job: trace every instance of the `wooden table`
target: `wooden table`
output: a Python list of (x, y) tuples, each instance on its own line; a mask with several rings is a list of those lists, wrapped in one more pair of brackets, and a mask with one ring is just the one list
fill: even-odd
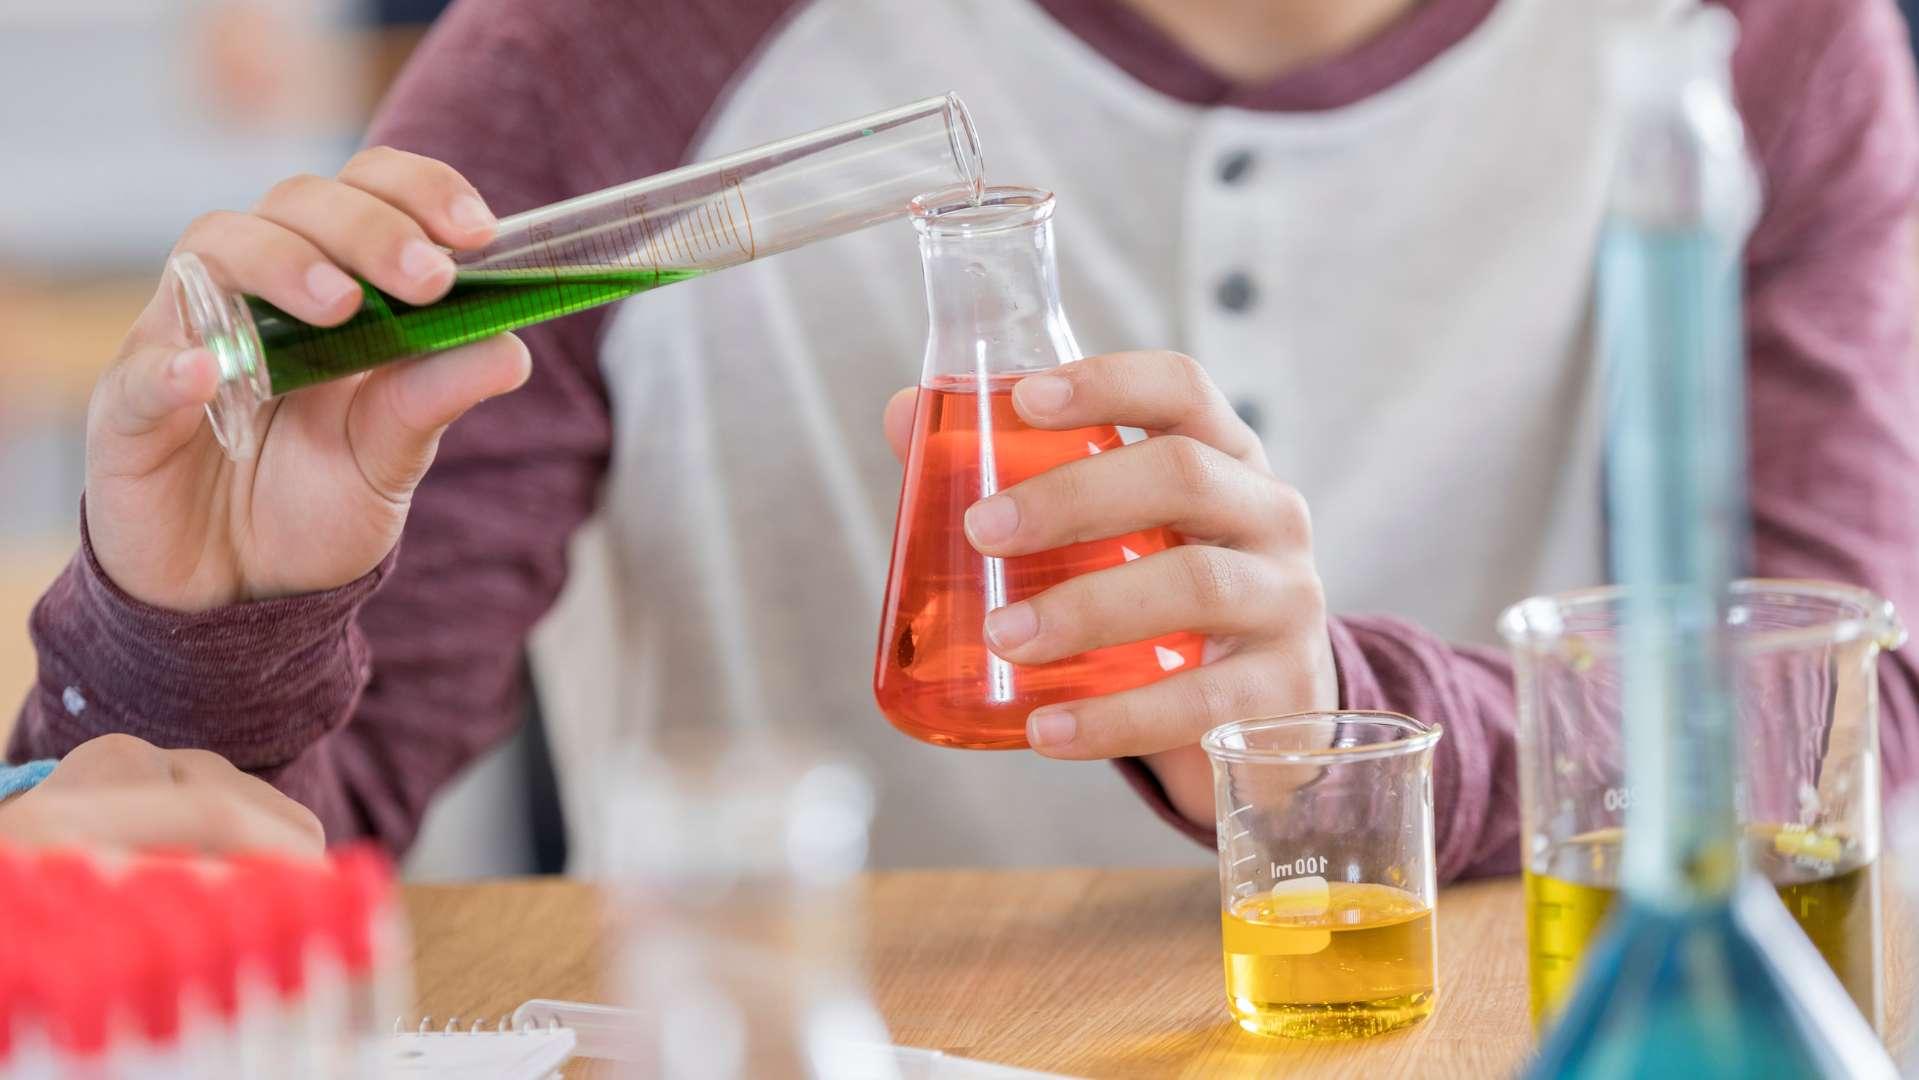
[[(868, 946), (874, 993), (898, 1043), (1084, 1077), (1397, 1076), (1508, 1076), (1530, 1048), (1521, 892), (1512, 878), (1443, 889), (1438, 907), (1440, 998), (1432, 1018), (1400, 1033), (1345, 1043), (1299, 1043), (1246, 1036), (1228, 1022), (1224, 1007), (1217, 909), (1217, 877), (1212, 871), (1074, 870), (1039, 871), (921, 871), (867, 875)], [(497, 1017), (531, 997), (599, 1000), (600, 900), (592, 887), (554, 878), (477, 885), (409, 886), (405, 894), (415, 927), (419, 1010), (436, 1017)], [(1901, 947), (1888, 950), (1889, 1042), (1903, 1046), (1911, 975)], [(1889, 903), (1889, 927), (1902, 939), (1904, 916)], [(594, 1074), (571, 1066), (568, 1077)]]

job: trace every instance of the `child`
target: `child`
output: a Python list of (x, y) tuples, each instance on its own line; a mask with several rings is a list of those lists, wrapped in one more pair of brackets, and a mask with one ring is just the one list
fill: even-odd
[[(1055, 187), (1066, 304), (1093, 358), (1019, 387), (1019, 407), (1037, 425), (1142, 424), (1156, 437), (1046, 474), (973, 507), (968, 538), (994, 555), (1162, 524), (1181, 530), (1188, 546), (1078, 580), (996, 614), (986, 629), (1001, 654), (1021, 664), (1182, 629), (1211, 635), (1209, 663), (1142, 689), (1036, 712), (1028, 724), (1038, 754), (968, 755), (909, 743), (878, 719), (867, 682), (898, 468), (871, 430), (886, 391), (914, 380), (924, 333), (914, 255), (900, 228), (873, 230), (485, 343), (295, 395), (280, 403), (257, 462), (227, 464), (200, 420), (213, 360), (167, 345), (165, 298), (156, 298), (92, 403), (84, 547), (35, 620), (43, 674), (15, 732), (15, 756), (55, 755), (102, 731), (154, 732), (217, 750), (314, 807), (334, 840), (370, 833), (403, 849), (436, 789), (513, 727), (529, 631), (559, 594), (576, 531), (598, 515), (572, 636), (541, 659), (563, 788), (575, 793), (611, 727), (734, 713), (825, 722), (881, 768), (878, 863), (1199, 861), (1109, 774), (1070, 761), (1118, 758), (1158, 810), (1210, 844), (1212, 799), (1197, 737), (1220, 720), (1334, 705), (1404, 710), (1446, 727), (1435, 764), (1441, 877), (1515, 867), (1511, 672), (1489, 638), (1503, 604), (1604, 577), (1589, 282), (1609, 165), (1591, 63), (1603, 5), (1552, 0), (984, 0), (910, 4), (728, 0), (724, 3), (471, 0), (450, 10), (393, 92), (363, 152), (335, 179), (288, 180), (247, 214), (210, 214), (182, 238), (224, 281), (317, 323), (341, 322), (359, 303), (351, 272), (412, 303), (449, 286), (448, 248), (484, 244), (492, 218), (898, 102), (956, 88), (974, 109), (994, 179)], [(1743, 25), (1734, 78), (1767, 200), (1746, 254), (1756, 574), (1847, 580), (1919, 604), (1919, 386), (1908, 357), (1915, 280), (1906, 224), (1919, 171), (1911, 66), (1891, 0), (1727, 0)], [(1903, 651), (1884, 660), (1885, 762), (1896, 778), (1919, 768), (1919, 681)], [(65, 686), (88, 695), (83, 713), (62, 707)]]

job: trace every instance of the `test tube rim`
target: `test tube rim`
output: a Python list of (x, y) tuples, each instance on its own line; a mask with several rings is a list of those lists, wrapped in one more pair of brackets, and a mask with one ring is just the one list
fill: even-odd
[(971, 190), (977, 199), (985, 192), (983, 152), (979, 136), (968, 109), (957, 93), (948, 91), (944, 96), (946, 107), (945, 115), (949, 138), (956, 163), (959, 167), (963, 187)]
[[(1237, 764), (1309, 764), (1323, 766), (1359, 763), (1421, 754), (1431, 749), (1444, 734), (1444, 725), (1422, 721), (1404, 714), (1380, 710), (1313, 710), (1227, 722), (1209, 730), (1200, 743), (1210, 759)], [(1228, 745), (1227, 740), (1237, 736), (1330, 721), (1336, 723), (1360, 722), (1392, 727), (1404, 735), (1391, 741), (1344, 747), (1280, 749)]]
[[(1882, 648), (1897, 648), (1906, 640), (1906, 630), (1893, 603), (1862, 587), (1814, 579), (1742, 578), (1731, 582), (1730, 591), (1735, 602), (1762, 600), (1770, 595), (1785, 594), (1821, 601), (1853, 612), (1809, 625), (1740, 633), (1733, 648), (1741, 656), (1799, 649), (1821, 644), (1844, 644), (1866, 639), (1876, 640)], [(1498, 631), (1511, 648), (1537, 653), (1577, 652), (1583, 661), (1612, 656), (1620, 650), (1614, 637), (1565, 630), (1567, 611), (1613, 606), (1630, 591), (1623, 585), (1605, 585), (1531, 597), (1509, 606), (1497, 620)]]

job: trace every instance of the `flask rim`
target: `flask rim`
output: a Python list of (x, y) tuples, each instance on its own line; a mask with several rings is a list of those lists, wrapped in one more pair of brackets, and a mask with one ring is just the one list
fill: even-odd
[(924, 237), (973, 237), (1038, 226), (1050, 220), (1055, 206), (1054, 193), (1042, 189), (1012, 185), (994, 185), (976, 189), (962, 185), (922, 194), (910, 201), (910, 216), (916, 229)]

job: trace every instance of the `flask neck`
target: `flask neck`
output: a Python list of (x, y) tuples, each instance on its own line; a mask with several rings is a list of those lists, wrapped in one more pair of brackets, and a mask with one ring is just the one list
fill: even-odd
[(1690, 19), (1622, 30), (1610, 54), (1610, 99), (1624, 122), (1597, 278), (1598, 309), (1608, 380), (1607, 468), (1610, 554), (1615, 579), (1628, 588), (1621, 651), (1627, 773), (1633, 800), (1627, 814), (1622, 886), (1636, 901), (1672, 910), (1726, 902), (1740, 872), (1742, 839), (1736, 804), (1739, 722), (1728, 632), (1731, 581), (1741, 573), (1747, 548), (1745, 372), (1739, 255), (1751, 211), (1750, 169), (1730, 92), (1731, 18), (1703, 9)]
[(925, 382), (957, 376), (984, 378), (1048, 369), (1081, 356), (1060, 301), (1051, 219), (1053, 199), (1050, 193), (1017, 187), (988, 187), (977, 201), (956, 190), (916, 199), (912, 216), (920, 236), (930, 326), (922, 378)]

